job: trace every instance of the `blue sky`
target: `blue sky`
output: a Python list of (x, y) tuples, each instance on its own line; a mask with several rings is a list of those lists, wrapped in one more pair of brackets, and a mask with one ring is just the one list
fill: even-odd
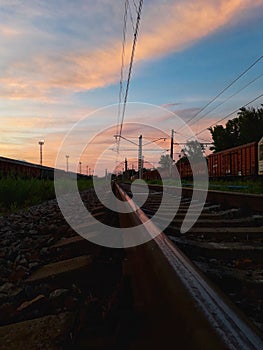
[[(0, 6), (0, 43), (1, 47), (0, 66), (2, 73), (0, 79), (1, 122), (0, 133), (0, 155), (35, 162), (39, 160), (38, 139), (45, 139), (44, 152), (45, 165), (54, 165), (59, 148), (65, 135), (78, 121), (87, 115), (87, 131), (87, 141), (97, 132), (117, 122), (116, 109), (109, 107), (111, 114), (108, 121), (106, 114), (94, 112), (99, 108), (118, 103), (120, 74), (124, 0), (49, 1), (35, 0), (21, 2), (17, 0), (2, 0)], [(164, 107), (169, 115), (169, 110), (177, 114), (186, 122), (262, 54), (263, 40), (263, 0), (250, 1), (246, 0), (144, 0), (139, 33), (128, 98), (128, 102), (140, 102)], [(262, 93), (263, 79), (259, 79), (215, 110), (191, 125), (193, 132), (197, 133)], [(203, 113), (239, 90), (263, 72), (263, 59)], [(171, 116), (163, 119), (166, 112), (157, 108), (158, 112), (144, 117), (144, 121), (170, 135), (170, 129), (179, 127)], [(130, 12), (128, 16), (125, 76), (126, 78), (133, 35)], [(136, 19), (135, 0), (129, 2), (133, 21)], [(124, 122), (136, 121), (137, 116), (128, 115)], [(206, 131), (199, 136), (209, 140), (210, 134)], [(263, 101), (262, 97), (252, 105), (258, 107)], [(95, 167), (95, 158), (89, 160), (90, 166)], [(129, 128), (124, 128), (125, 136), (129, 137)], [(138, 127), (137, 134), (145, 132)]]

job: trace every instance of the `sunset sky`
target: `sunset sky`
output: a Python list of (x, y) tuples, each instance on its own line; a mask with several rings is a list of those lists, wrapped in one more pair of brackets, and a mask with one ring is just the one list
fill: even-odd
[[(44, 138), (43, 159), (45, 165), (54, 166), (59, 150), (61, 158), (59, 165), (65, 167), (65, 154), (69, 155), (70, 163), (77, 164), (78, 152), (61, 143), (66, 134), (77, 125), (71, 147), (81, 139), (82, 151), (92, 138), (98, 140), (81, 155), (83, 167), (95, 167), (96, 151), (111, 153), (115, 162), (114, 142), (115, 126), (117, 122), (121, 65), (124, 0), (24, 0), (0, 0), (0, 45), (1, 49), (0, 64), (0, 97), (1, 101), (0, 118), (0, 156), (26, 160), (35, 163), (39, 162), (39, 140)], [(128, 98), (134, 104), (128, 105), (125, 122), (146, 124), (158, 129), (137, 128), (134, 124), (124, 125), (123, 135), (137, 143), (136, 138), (142, 133), (145, 137), (145, 142), (169, 135), (173, 127), (177, 131), (176, 140), (181, 143), (189, 136), (177, 119), (176, 114), (186, 123), (204, 106), (263, 54), (263, 0), (144, 0)], [(194, 135), (251, 101), (263, 92), (263, 58), (218, 99), (189, 123)], [(138, 0), (131, 0), (127, 17), (127, 30), (124, 78), (125, 83), (137, 13)], [(127, 148), (134, 146), (122, 139), (119, 157), (136, 157), (136, 147), (133, 155)], [(155, 163), (170, 145), (156, 141), (165, 150), (153, 151), (148, 161)], [(198, 135), (201, 140), (210, 140), (210, 133), (206, 131)], [(109, 139), (96, 135), (106, 127)], [(263, 96), (253, 103), (253, 107), (259, 107), (263, 102)], [(156, 146), (155, 142), (147, 146), (152, 148)], [(226, 101), (217, 108), (210, 112), (218, 104)], [(104, 161), (102, 168), (109, 167)], [(180, 152), (177, 146), (175, 153)]]

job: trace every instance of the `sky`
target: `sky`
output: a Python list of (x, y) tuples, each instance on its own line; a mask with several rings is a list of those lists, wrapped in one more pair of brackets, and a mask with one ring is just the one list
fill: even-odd
[[(82, 172), (103, 172), (107, 168), (109, 172), (127, 156), (130, 166), (138, 151), (138, 136), (143, 134), (144, 160), (155, 167), (161, 155), (168, 153), (170, 129), (175, 129), (175, 142), (182, 143), (196, 134), (200, 142), (211, 142), (210, 132), (205, 129), (229, 115), (220, 125), (236, 115), (232, 113), (262, 94), (263, 80), (263, 58), (212, 103), (202, 110), (208, 103), (258, 59), (262, 56), (263, 40), (263, 0), (144, 0), (143, 4), (125, 113), (122, 116), (123, 104), (119, 105), (122, 113), (118, 113), (118, 102), (123, 103), (136, 21), (139, 0), (130, 0), (128, 5), (121, 99), (120, 94), (125, 0), (24, 0), (0, 0), (0, 104), (0, 156), (39, 163), (39, 140), (44, 138), (43, 153), (43, 165), (65, 168), (67, 154), (71, 170), (82, 165)], [(114, 134), (120, 134), (120, 120), (124, 121), (119, 147), (115, 142)], [(247, 106), (259, 107), (263, 102), (262, 96)], [(175, 160), (183, 146), (175, 144)], [(95, 166), (99, 158), (102, 167)]]

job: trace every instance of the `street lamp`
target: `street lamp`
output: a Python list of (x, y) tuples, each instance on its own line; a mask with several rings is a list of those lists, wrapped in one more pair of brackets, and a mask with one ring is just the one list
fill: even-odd
[(40, 146), (40, 165), (42, 165), (42, 148), (44, 144), (44, 140), (39, 140), (39, 142), (38, 142)]
[(68, 172), (69, 171), (69, 167), (68, 163), (69, 155), (64, 156), (66, 157), (66, 171)]

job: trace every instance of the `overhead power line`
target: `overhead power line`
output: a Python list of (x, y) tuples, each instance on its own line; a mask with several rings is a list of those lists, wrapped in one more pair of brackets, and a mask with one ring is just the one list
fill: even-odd
[(137, 6), (135, 2), (135, 0), (133, 0), (133, 3), (137, 13), (138, 15), (138, 10)]
[(121, 104), (123, 92), (123, 75), (125, 59), (125, 48), (126, 42), (127, 22), (127, 16), (128, 4), (128, 0), (126, 0), (125, 3), (124, 7), (123, 26), (123, 31), (122, 36), (123, 34), (122, 41), (122, 45), (121, 64), (120, 80), (119, 91), (119, 97), (118, 108), (116, 133), (118, 133), (118, 129), (120, 117), (121, 108)]
[(139, 26), (141, 15), (143, 0), (140, 0), (137, 15), (136, 25), (135, 27), (134, 36), (130, 61), (126, 86), (125, 94), (123, 104), (122, 115), (121, 120), (119, 133), (118, 144), (119, 145), (122, 132), (124, 119), (126, 108), (127, 99), (128, 97), (129, 87), (131, 76), (132, 69), (134, 58), (136, 45), (138, 34)]
[[(259, 62), (263, 57), (263, 55), (258, 58), (247, 68), (230, 83), (213, 98), (204, 106), (189, 120), (187, 124), (191, 123), (190, 125), (194, 124), (192, 123), (191, 122), (195, 120), (198, 115), (203, 111), (216, 100), (227, 90), (232, 86), (242, 77)], [(199, 119), (200, 120), (202, 117), (199, 118)]]
[(240, 109), (241, 108), (243, 108), (254, 102), (260, 98), (263, 97), (263, 93), (261, 94), (241, 107), (230, 113), (225, 116), (224, 117), (220, 119), (216, 122), (212, 124), (208, 127), (204, 129), (203, 129), (194, 135), (197, 136), (205, 131), (210, 128), (214, 126), (223, 121), (235, 113), (237, 113)]
[[(246, 88), (259, 79), (263, 76), (263, 73), (261, 73), (261, 74), (249, 82), (244, 86), (230, 96), (226, 99), (207, 112), (199, 118), (197, 119), (200, 120), (219, 107), (228, 101), (235, 96), (240, 92)], [(195, 122), (197, 121), (196, 119)]]
[(134, 33), (135, 30), (134, 20), (133, 17), (131, 7), (129, 1), (128, 2), (128, 8), (131, 22), (133, 30)]

